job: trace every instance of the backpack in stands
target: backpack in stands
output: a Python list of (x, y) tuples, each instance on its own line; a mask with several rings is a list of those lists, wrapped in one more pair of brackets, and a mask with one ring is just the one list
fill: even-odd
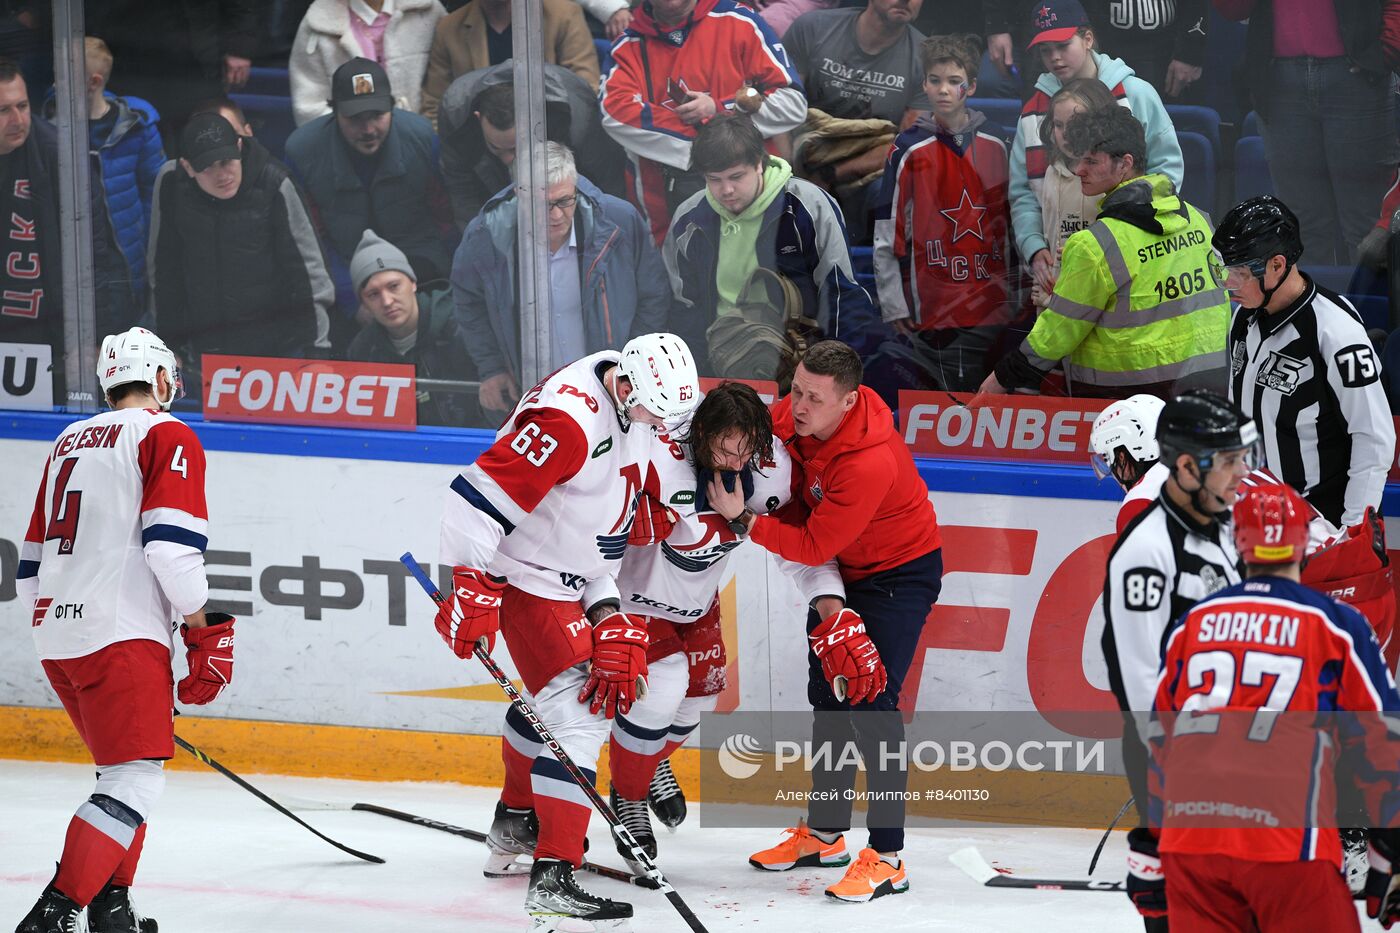
[(796, 285), (787, 277), (770, 269), (758, 268), (742, 289), (735, 311), (718, 315), (706, 332), (706, 340), (714, 375), (721, 378), (763, 379), (777, 381), (781, 395), (788, 391), (796, 364), (811, 344), (824, 338), (817, 322), (803, 313), (802, 297)]

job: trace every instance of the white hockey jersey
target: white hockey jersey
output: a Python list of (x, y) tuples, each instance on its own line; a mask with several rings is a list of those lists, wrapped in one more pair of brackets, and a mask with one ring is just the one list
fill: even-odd
[(32, 632), (40, 659), (78, 658), (123, 640), (150, 639), (171, 647), (174, 619), (204, 607), (208, 592), (202, 555), (207, 545), (208, 519), (204, 488), (205, 458), (201, 444), (191, 428), (168, 413), (146, 409), (124, 409), (102, 413), (67, 427), (55, 442), (46, 463), (17, 572), (17, 585), (22, 601), (33, 600)]
[[(681, 517), (664, 542), (642, 547), (629, 547), (617, 580), (624, 612), (658, 617), (679, 623), (693, 622), (710, 609), (724, 575), (729, 555), (746, 541), (731, 530), (723, 517), (709, 508), (692, 462), (663, 456), (657, 466), (664, 502), (677, 510)], [(742, 474), (748, 507), (759, 514), (775, 511), (791, 498), (792, 464), (787, 448), (775, 438), (773, 446), (774, 459), (759, 470), (747, 470)], [(835, 561), (814, 567), (789, 562), (775, 557), (780, 567), (792, 579), (806, 600), (828, 595), (844, 598), (844, 588)]]
[(440, 559), (443, 564), (470, 566), (506, 578), (511, 584), (538, 597), (556, 600), (580, 600), (585, 583), (591, 581), (590, 601), (617, 597), (614, 579), (642, 491), (660, 495), (653, 459), (666, 445), (649, 425), (632, 424), (619, 415), (602, 377), (621, 357), (616, 351), (602, 351), (567, 365), (525, 394), (490, 448), (452, 482), (441, 526)]

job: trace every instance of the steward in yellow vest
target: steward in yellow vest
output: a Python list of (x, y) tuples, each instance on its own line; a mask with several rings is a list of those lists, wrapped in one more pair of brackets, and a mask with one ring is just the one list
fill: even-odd
[(1085, 195), (1104, 194), (1095, 223), (1068, 238), (1052, 298), (1019, 348), (1000, 361), (981, 391), (998, 392), (1039, 386), (1042, 376), (1062, 360), (1072, 395), (1121, 398), (1141, 392), (1169, 398), (1186, 387), (1224, 388), (1229, 309), (1226, 292), (1214, 278), (1210, 261), (1212, 229), (1204, 214), (1179, 198), (1170, 180), (1161, 174), (1141, 175), (1146, 146), (1141, 124), (1122, 107), (1078, 114), (1065, 129), (1069, 149), (1083, 153), (1074, 169)]

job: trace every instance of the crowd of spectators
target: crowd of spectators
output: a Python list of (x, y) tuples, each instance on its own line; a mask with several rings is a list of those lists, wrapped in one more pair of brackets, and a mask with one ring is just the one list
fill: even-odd
[[(896, 408), (901, 388), (1112, 396), (1224, 382), (1227, 296), (1212, 270), (1209, 220), (1245, 195), (1232, 189), (1236, 153), (1258, 136), (1266, 163), (1245, 181), (1276, 192), (1301, 219), (1306, 268), (1362, 299), (1379, 343), (1392, 327), (1387, 276), (1400, 210), (1394, 68), (1400, 59), (1400, 3), (1329, 0), (1038, 0), (542, 0), (552, 366), (658, 328), (684, 335), (708, 375), (783, 380), (806, 342), (836, 336), (861, 350), (872, 385)], [(93, 271), (100, 333), (142, 323), (157, 327), (194, 374), (205, 352), (411, 362), (427, 380), (469, 383), (469, 390), (419, 393), (424, 423), (494, 426), (525, 389), (517, 278), (515, 98), (511, 0), (186, 0), (173, 18), (156, 4), (111, 0), (89, 10), (85, 89), (92, 162)], [(52, 66), (40, 62), (48, 12), (43, 3), (0, 3), (0, 104), (0, 193), (12, 219), (0, 293), (0, 341), (62, 344), (56, 141), (53, 116)], [(257, 64), (283, 75), (287, 132), (239, 107)]]

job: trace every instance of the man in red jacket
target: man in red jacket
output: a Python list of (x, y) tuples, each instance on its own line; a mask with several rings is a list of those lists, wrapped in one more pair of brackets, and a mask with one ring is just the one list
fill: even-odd
[(880, 751), (898, 748), (904, 741), (904, 725), (897, 703), (924, 624), (941, 589), (942, 555), (936, 515), (910, 453), (895, 428), (892, 412), (872, 389), (862, 386), (863, 366), (854, 350), (835, 340), (814, 344), (796, 368), (791, 394), (773, 406), (774, 431), (792, 455), (800, 494), (776, 516), (754, 516), (741, 496), (712, 481), (708, 501), (735, 529), (784, 559), (814, 566), (836, 558), (846, 587), (846, 607), (823, 620), (809, 612), (809, 701), (814, 709), (813, 747), (827, 743), (838, 752), (813, 769), (813, 796), (807, 820), (789, 831), (788, 839), (749, 858), (755, 868), (778, 871), (800, 866), (838, 866), (850, 863), (842, 836), (849, 826), (856, 767), (840, 767), (841, 750), (854, 740), (867, 767), (869, 843), (841, 881), (825, 889), (829, 897), (858, 902), (909, 889), (905, 868), (898, 854), (903, 844), (905, 768), (892, 768)]

